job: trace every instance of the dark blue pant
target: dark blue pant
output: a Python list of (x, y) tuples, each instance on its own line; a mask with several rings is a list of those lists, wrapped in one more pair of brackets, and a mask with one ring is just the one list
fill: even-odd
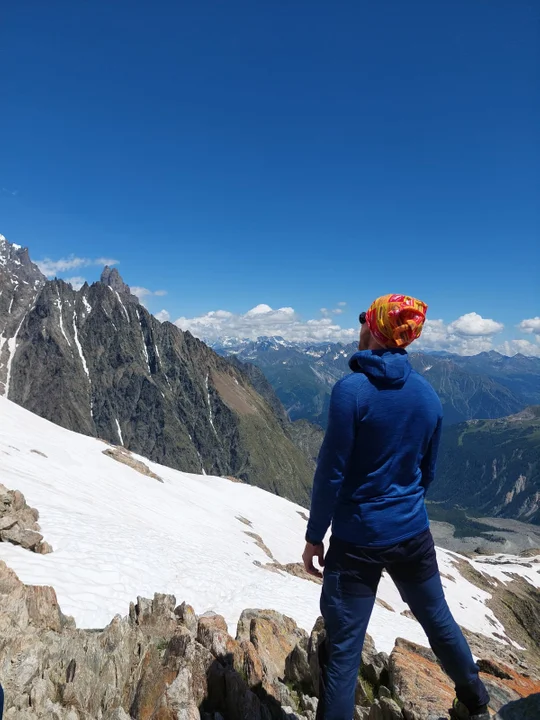
[(457, 697), (473, 712), (489, 702), (489, 696), (478, 675), (479, 671), (463, 634), (453, 618), (446, 602), (440, 578), (432, 536), (429, 530), (416, 537), (388, 548), (364, 548), (332, 538), (325, 564), (321, 609), (325, 621), (327, 634), (321, 682), (320, 702), (316, 720), (352, 720), (354, 709), (354, 697), (364, 640), (382, 571), (386, 568), (399, 590), (402, 597), (424, 629), (434, 652), (455, 684)]
[(2, 686), (0, 684), (0, 720), (2, 720), (3, 715), (4, 703), (4, 694)]

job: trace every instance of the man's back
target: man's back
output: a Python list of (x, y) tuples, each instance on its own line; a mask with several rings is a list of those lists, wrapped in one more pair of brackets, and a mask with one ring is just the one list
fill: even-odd
[(317, 474), (327, 481), (318, 485), (316, 476), (314, 485), (325, 497), (314, 495), (311, 520), (308, 534), (317, 537), (328, 528), (329, 519), (333, 517), (332, 532), (337, 538), (363, 546), (386, 546), (417, 535), (429, 526), (424, 504), (425, 490), (432, 479), (442, 417), (442, 408), (438, 397), (427, 381), (412, 369), (405, 350), (369, 350), (356, 353), (349, 363), (354, 372), (337, 383), (332, 395), (328, 429), (318, 462)]
[[(359, 351), (349, 362), (353, 373), (335, 385), (330, 404), (328, 428), (318, 462), (303, 560), (308, 574), (321, 575), (313, 563), (315, 556), (325, 571), (320, 608), (325, 622), (326, 639), (322, 656), (317, 720), (350, 720), (353, 714), (362, 647), (383, 569), (387, 571), (427, 635), (430, 645), (456, 686), (455, 717), (467, 720), (489, 720), (489, 697), (467, 643), (446, 602), (437, 563), (437, 556), (424, 504), (425, 491), (434, 477), (443, 411), (438, 397), (423, 377), (413, 371), (404, 348), (420, 336), (428, 306), (411, 296), (396, 294), (379, 297), (359, 317), (360, 326)], [(329, 551), (325, 557), (323, 539), (332, 520), (332, 536)]]

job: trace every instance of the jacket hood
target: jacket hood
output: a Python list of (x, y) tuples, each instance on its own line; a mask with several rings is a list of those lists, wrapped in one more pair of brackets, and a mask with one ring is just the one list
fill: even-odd
[(382, 349), (380, 350), (370, 350), (357, 352), (349, 359), (349, 366), (352, 371), (363, 373), (375, 381), (376, 384), (386, 387), (398, 388), (404, 385), (412, 370), (406, 350), (400, 349)]

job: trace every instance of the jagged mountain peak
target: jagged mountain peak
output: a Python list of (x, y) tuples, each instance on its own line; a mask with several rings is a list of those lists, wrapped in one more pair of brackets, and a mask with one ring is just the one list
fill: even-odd
[(45, 282), (46, 278), (39, 269), (37, 265), (32, 262), (30, 258), (28, 248), (9, 242), (4, 235), (0, 234), (0, 267), (16, 280), (19, 279), (25, 282), (31, 281), (36, 285), (40, 282)]
[(110, 287), (115, 291), (122, 294), (131, 295), (131, 289), (123, 280), (117, 268), (108, 266), (105, 266), (100, 278), (101, 283)]
[[(301, 502), (308, 501), (312, 469), (308, 460), (290, 439), (283, 410), (265, 387), (259, 395), (246, 369), (234, 367), (199, 341), (170, 323), (162, 325), (144, 308), (114, 267), (106, 266), (98, 282), (77, 289), (62, 279), (48, 281), (35, 266), (39, 281), (25, 276), (24, 267), (10, 262), (0, 270), (0, 394), (61, 425), (152, 456), (156, 460), (187, 471), (226, 475), (262, 486)], [(8, 255), (7, 245), (3, 244), (4, 256)]]

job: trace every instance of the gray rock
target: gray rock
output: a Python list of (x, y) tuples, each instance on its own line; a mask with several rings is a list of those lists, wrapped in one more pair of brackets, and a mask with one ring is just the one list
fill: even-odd
[(13, 527), (18, 521), (16, 515), (7, 515), (0, 518), (0, 531), (3, 531)]
[(51, 546), (43, 540), (37, 520), (39, 516), (38, 511), (28, 506), (22, 493), (17, 490), (12, 491), (0, 484), (0, 541), (19, 545), (26, 549), (42, 554), (52, 552)]
[(395, 700), (391, 698), (383, 697), (379, 701), (382, 713), (382, 720), (402, 720), (403, 717), (402, 712), (399, 706)]
[(43, 536), (39, 533), (32, 530), (19, 528), (21, 527), (17, 524), (7, 529), (0, 532), (0, 537), (3, 542), (9, 542), (16, 545), (19, 545), (25, 549), (31, 550), (35, 550), (38, 545), (42, 542)]
[(308, 646), (308, 660), (311, 672), (312, 681), (315, 695), (319, 697), (320, 668), (319, 657), (324, 651), (324, 644), (326, 637), (326, 632), (324, 626), (324, 621), (322, 617), (318, 617), (309, 639)]
[(307, 695), (300, 695), (300, 706), (303, 711), (310, 711), (316, 713), (318, 705), (318, 700), (316, 697), (312, 697)]
[(535, 694), (525, 698), (521, 699), (506, 705), (496, 714), (493, 720), (538, 720), (540, 717), (540, 694)]
[(104, 715), (103, 720), (131, 720), (130, 716), (120, 707), (113, 710)]
[(285, 680), (294, 687), (309, 695), (314, 695), (316, 691), (313, 681), (307, 650), (300, 645), (297, 645), (288, 656), (285, 665)]
[(184, 602), (184, 603), (176, 608), (174, 612), (179, 622), (185, 626), (193, 637), (197, 636), (198, 626), (198, 619), (193, 608)]
[(372, 686), (377, 687), (386, 679), (386, 675), (388, 671), (388, 665), (389, 659), (387, 654), (382, 652), (377, 652), (373, 640), (369, 634), (367, 634), (364, 644), (362, 655), (362, 674)]
[(370, 708), (361, 706), (356, 706), (354, 712), (354, 720), (368, 720), (370, 713)]

